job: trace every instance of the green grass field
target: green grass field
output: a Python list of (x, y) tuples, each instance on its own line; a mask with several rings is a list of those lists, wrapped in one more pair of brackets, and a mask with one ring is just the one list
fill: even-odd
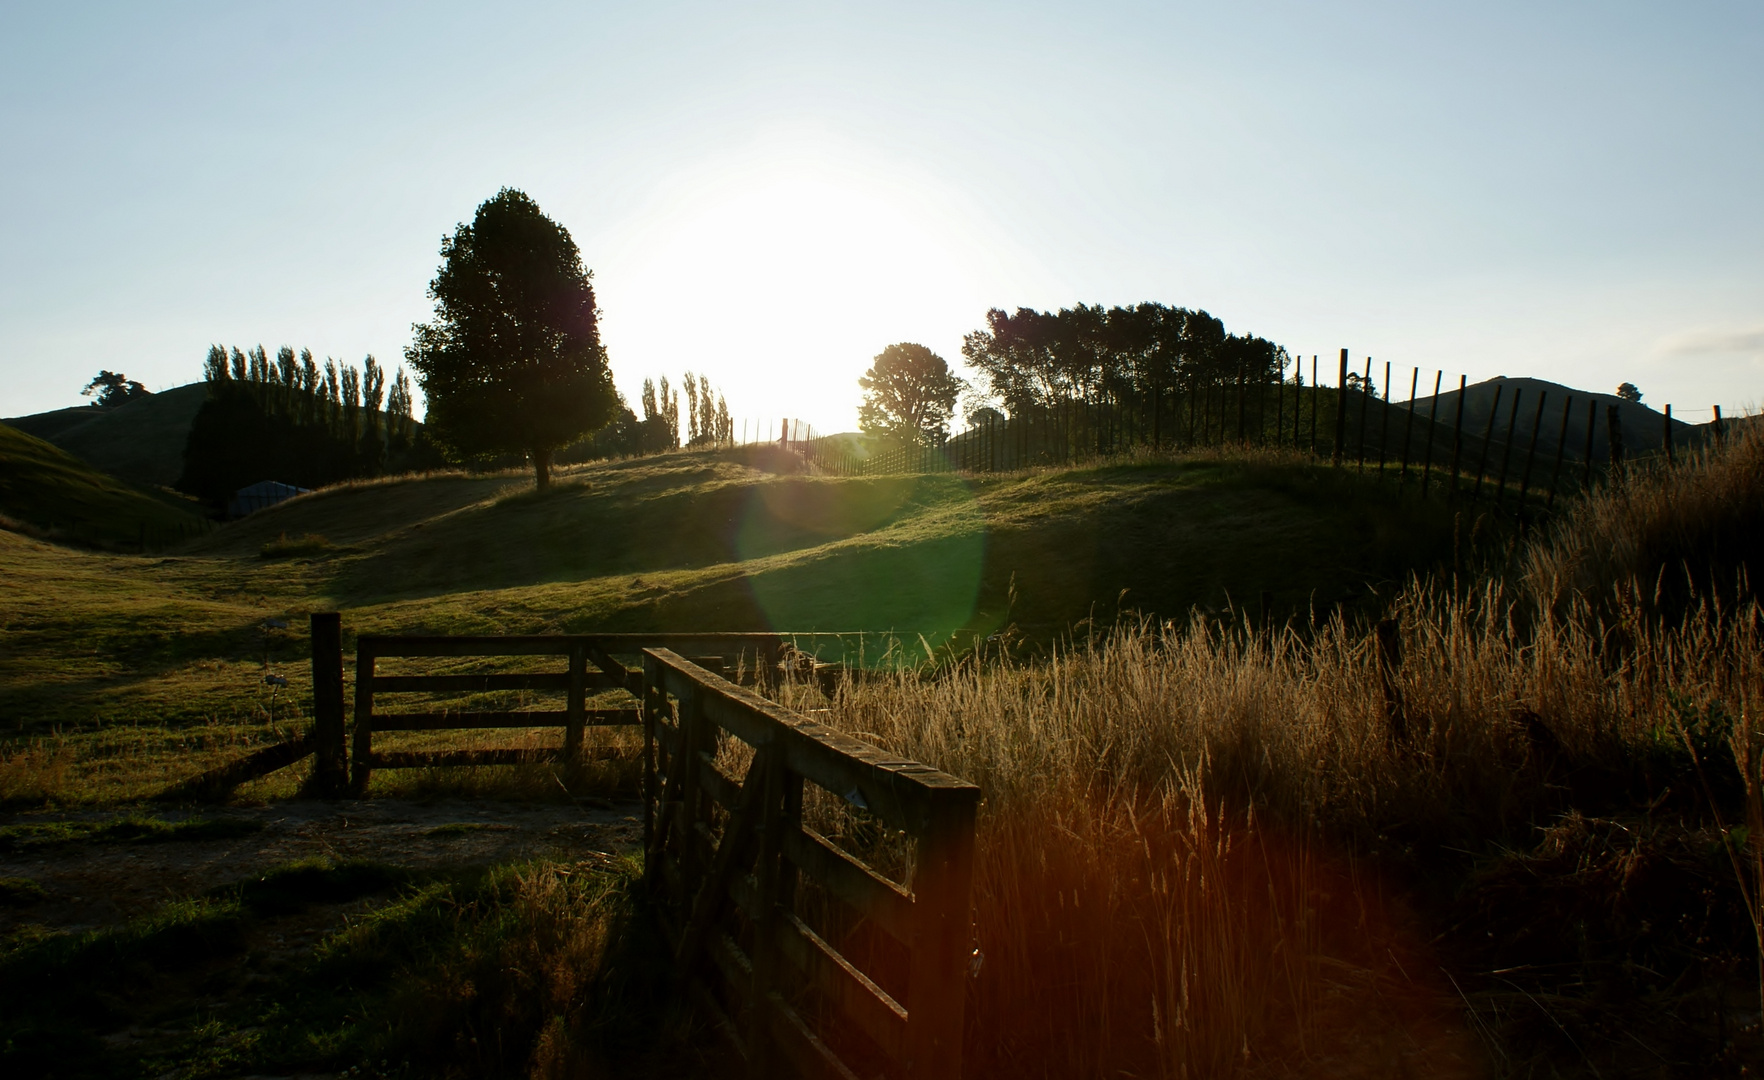
[[(1200, 456), (963, 479), (953, 475), (837, 479), (767, 472), (744, 454), (687, 453), (577, 467), (541, 495), (523, 474), (450, 474), (342, 485), (274, 507), (161, 555), (145, 557), (78, 550), (0, 532), (0, 582), (12, 599), (0, 628), (0, 691), (10, 765), (0, 772), (0, 798), (135, 798), (300, 721), (307, 706), (305, 620), (311, 610), (342, 609), (347, 636), (363, 632), (537, 632), (729, 630), (862, 631), (959, 650), (1000, 631), (1043, 645), (1090, 618), (1112, 622), (1124, 611), (1164, 616), (1258, 605), (1266, 589), (1280, 618), (1368, 603), (1409, 573), (1451, 562), (1455, 519), (1438, 505), (1298, 459)], [(291, 679), (283, 692), (263, 685), (270, 671)]]
[(46, 441), (0, 423), (0, 514), (47, 536), (89, 546), (140, 548), (144, 540), (149, 547), (171, 543), (198, 533), (204, 526), (194, 503), (171, 494), (137, 488), (99, 470)]

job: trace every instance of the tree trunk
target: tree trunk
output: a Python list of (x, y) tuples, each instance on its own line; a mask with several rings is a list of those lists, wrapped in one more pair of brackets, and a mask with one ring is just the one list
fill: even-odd
[(549, 486), (552, 451), (550, 448), (536, 449), (531, 453), (536, 476), (536, 489), (543, 491)]

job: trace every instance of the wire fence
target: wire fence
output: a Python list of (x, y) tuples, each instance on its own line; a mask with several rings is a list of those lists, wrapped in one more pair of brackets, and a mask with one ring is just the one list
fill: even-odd
[(1205, 379), (1167, 387), (1024, 404), (1008, 415), (985, 409), (967, 429), (939, 441), (867, 445), (845, 436), (820, 437), (804, 425), (799, 439), (787, 433), (780, 442), (822, 473), (851, 476), (947, 472), (979, 474), (1099, 461), (1127, 455), (1229, 447), (1279, 447), (1297, 451), (1426, 497), (1464, 497), (1519, 514), (1552, 508), (1558, 497), (1571, 495), (1623, 470), (1626, 461), (1643, 454), (1674, 458), (1679, 451), (1722, 436), (1719, 406), (1710, 423), (1694, 426), (1673, 418), (1671, 404), (1662, 413), (1612, 395), (1574, 392), (1530, 379), (1497, 379), (1471, 386), (1461, 374), (1454, 385), (1440, 369), (1428, 388), (1420, 368), (1411, 368), (1407, 397), (1392, 400), (1393, 365), (1353, 370), (1346, 349), (1340, 352), (1333, 386), (1323, 382), (1317, 356), (1293, 361), (1261, 378)]

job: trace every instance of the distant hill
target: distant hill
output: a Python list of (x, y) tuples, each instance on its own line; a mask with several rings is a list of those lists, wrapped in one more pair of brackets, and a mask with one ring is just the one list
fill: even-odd
[[(1595, 405), (1595, 457), (1604, 457), (1608, 447), (1606, 431), (1607, 407), (1616, 404), (1620, 410), (1620, 425), (1624, 446), (1633, 453), (1663, 448), (1665, 415), (1643, 404), (1624, 401), (1613, 395), (1581, 390), (1540, 379), (1499, 377), (1468, 386), (1464, 392), (1464, 430), (1479, 438), (1487, 428), (1491, 408), (1495, 407), (1497, 387), (1500, 392), (1494, 439), (1505, 441), (1516, 392), (1519, 403), (1514, 443), (1523, 450), (1537, 427), (1539, 454), (1552, 453), (1563, 429), (1564, 407), (1572, 396), (1567, 422), (1568, 437), (1566, 451), (1571, 459), (1585, 453), (1589, 404)], [(1681, 447), (1700, 442), (1708, 425), (1691, 425), (1673, 420), (1674, 444)], [(1449, 427), (1455, 424), (1458, 392), (1455, 388), (1438, 394), (1438, 422)], [(1433, 395), (1416, 399), (1415, 408), (1422, 419), (1433, 415)], [(1539, 396), (1545, 396), (1541, 421), (1538, 416)]]
[(4, 420), (6, 425), (55, 445), (102, 471), (136, 484), (170, 487), (182, 473), (184, 447), (193, 420), (207, 398), (207, 386), (202, 383), (193, 383), (139, 398), (117, 408), (75, 407)]
[(205, 523), (180, 501), (141, 490), (101, 472), (46, 441), (0, 423), (0, 514), (24, 523), (53, 538), (64, 538), (101, 546), (136, 547), (144, 541), (151, 548), (202, 532)]

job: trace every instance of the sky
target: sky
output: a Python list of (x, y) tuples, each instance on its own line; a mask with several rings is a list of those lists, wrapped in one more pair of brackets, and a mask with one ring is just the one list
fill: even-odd
[(1470, 377), (1533, 376), (1606, 392), (1626, 380), (1691, 422), (1764, 404), (1764, 8), (1760, 3), (1638, 3), (682, 4), (31, 4), (0, 0), (0, 416), (81, 404), (80, 388), (102, 367), (161, 389), (197, 380), (209, 344), (310, 347), (318, 356), (398, 362), (429, 302), (441, 238), (505, 185), (523, 190), (573, 235), (592, 271), (616, 381), (634, 403), (644, 377), (701, 372), (723, 391), (739, 424), (794, 416), (829, 432), (855, 427), (861, 373), (887, 344), (919, 341), (959, 366), (961, 341), (992, 309), (1161, 301), (1206, 311), (1292, 350)]

